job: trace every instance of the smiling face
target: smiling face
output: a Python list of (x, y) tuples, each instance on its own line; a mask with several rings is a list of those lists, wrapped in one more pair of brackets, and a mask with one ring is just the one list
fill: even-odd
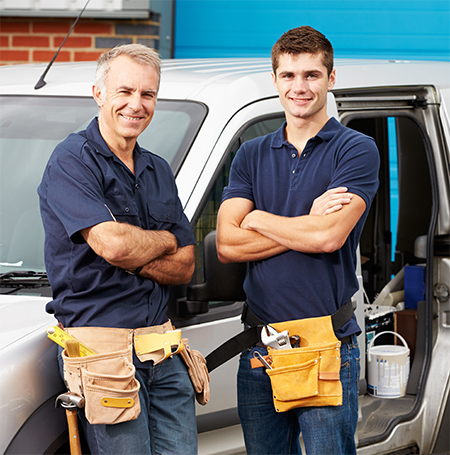
[(334, 68), (328, 77), (327, 69), (323, 63), (321, 54), (315, 55), (305, 53), (296, 55), (286, 54), (281, 54), (278, 59), (279, 64), (276, 71), (276, 74), (272, 74), (274, 84), (279, 94), (280, 101), (285, 110), (287, 121), (295, 121), (300, 119), (313, 121), (324, 124), (328, 120), (326, 108), (327, 93), (334, 86), (335, 78), (335, 72)]
[(127, 56), (119, 56), (110, 62), (109, 71), (107, 75), (105, 88), (103, 92), (98, 86), (94, 85), (93, 94), (100, 110), (99, 125), (102, 136), (113, 151), (117, 149), (133, 148), (138, 136), (146, 129), (153, 117), (156, 102), (158, 83), (158, 74), (151, 66), (137, 63)]

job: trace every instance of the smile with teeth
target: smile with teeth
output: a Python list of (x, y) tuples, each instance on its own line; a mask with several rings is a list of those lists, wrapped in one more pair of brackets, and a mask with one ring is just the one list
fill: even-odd
[(290, 99), (295, 103), (300, 103), (300, 104), (309, 102), (313, 98), (297, 98), (291, 97)]
[(132, 122), (136, 122), (142, 119), (142, 117), (133, 117), (122, 114), (120, 115), (126, 120)]

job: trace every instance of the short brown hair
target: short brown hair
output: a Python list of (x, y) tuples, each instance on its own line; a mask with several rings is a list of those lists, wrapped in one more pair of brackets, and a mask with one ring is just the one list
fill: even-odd
[(272, 68), (275, 75), (279, 64), (279, 56), (283, 54), (298, 55), (304, 53), (315, 55), (322, 54), (323, 63), (330, 75), (333, 69), (334, 63), (334, 55), (333, 48), (329, 40), (320, 32), (309, 26), (303, 26), (289, 30), (284, 33), (277, 41), (273, 47), (271, 52), (272, 64)]

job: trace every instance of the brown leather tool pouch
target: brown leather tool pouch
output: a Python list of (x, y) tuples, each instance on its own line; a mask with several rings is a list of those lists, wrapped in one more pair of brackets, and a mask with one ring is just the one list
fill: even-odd
[(62, 354), (64, 362), (64, 376), (70, 391), (85, 397), (85, 412), (87, 420), (92, 424), (114, 424), (136, 419), (140, 412), (139, 391), (140, 385), (135, 376), (135, 367), (132, 361), (132, 337), (133, 331), (122, 329), (98, 328), (83, 327), (67, 329), (67, 332), (84, 344), (94, 350), (98, 354), (80, 357), (69, 357), (65, 349)]
[(266, 369), (271, 381), (275, 408), (277, 412), (283, 412), (294, 408), (314, 406), (338, 406), (342, 404), (342, 386), (339, 375), (341, 363), (340, 358), (340, 349), (341, 343), (334, 334), (330, 316), (277, 323), (270, 325), (280, 332), (288, 329), (290, 336), (297, 334), (300, 338), (300, 348), (278, 350), (268, 347), (269, 358), (272, 369)]
[(210, 396), (209, 375), (206, 365), (206, 361), (203, 355), (199, 351), (190, 349), (188, 339), (182, 339), (183, 344), (183, 348), (180, 353), (180, 354), (186, 364), (191, 381), (195, 390), (197, 402), (202, 405), (206, 405), (209, 401)]

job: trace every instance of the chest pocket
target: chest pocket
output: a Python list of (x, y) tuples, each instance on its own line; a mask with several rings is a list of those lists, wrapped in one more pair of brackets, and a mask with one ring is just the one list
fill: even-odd
[(163, 202), (151, 201), (147, 204), (148, 222), (148, 229), (153, 230), (169, 230), (176, 222), (177, 211), (176, 208), (176, 204), (172, 202)]
[(138, 211), (134, 203), (133, 203), (124, 196), (120, 194), (115, 194), (114, 197), (109, 197), (106, 194), (106, 200), (105, 204), (111, 213), (118, 222), (126, 222), (135, 225), (140, 226)]

